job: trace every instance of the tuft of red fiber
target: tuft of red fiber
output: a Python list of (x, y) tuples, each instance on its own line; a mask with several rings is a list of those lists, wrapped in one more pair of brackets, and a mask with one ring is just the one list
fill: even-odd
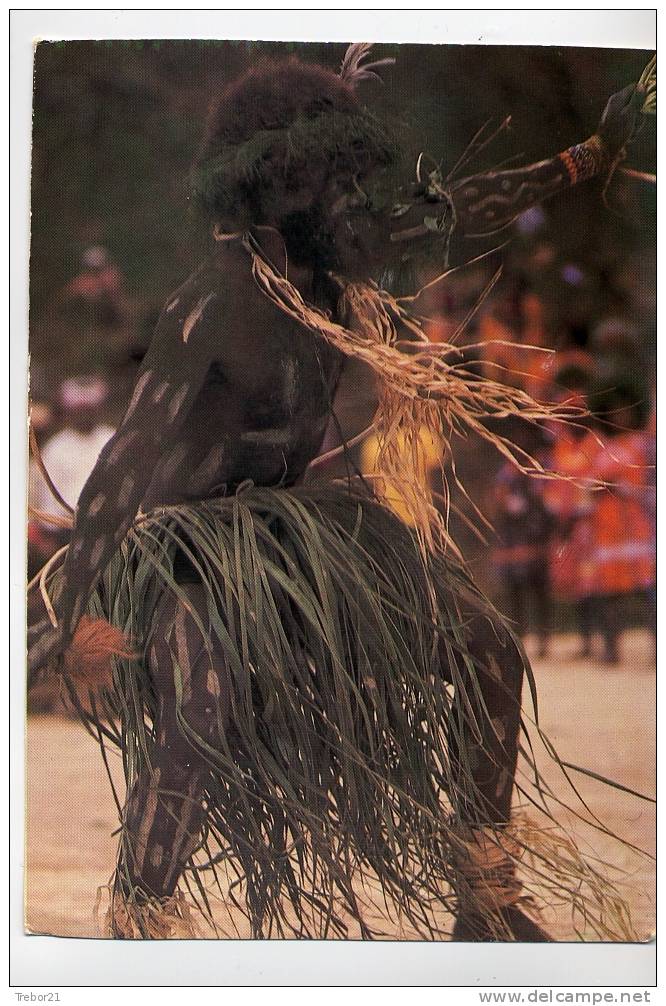
[(122, 631), (103, 619), (93, 619), (87, 616), (81, 617), (72, 640), (64, 654), (64, 670), (74, 684), (83, 686), (93, 691), (111, 687), (113, 679), (112, 674), (112, 656), (131, 658), (136, 654)]

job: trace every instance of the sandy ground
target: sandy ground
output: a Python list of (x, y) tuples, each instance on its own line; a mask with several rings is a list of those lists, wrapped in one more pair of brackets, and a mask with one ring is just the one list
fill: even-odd
[[(78, 724), (58, 716), (33, 716), (28, 722), (28, 777), (26, 929), (33, 932), (73, 936), (100, 936), (104, 906), (96, 908), (97, 889), (108, 883), (114, 866), (118, 817), (97, 745)], [(564, 760), (583, 765), (641, 792), (653, 794), (655, 783), (655, 673), (651, 639), (645, 632), (635, 631), (624, 635), (622, 665), (614, 668), (574, 659), (575, 638), (558, 637), (552, 658), (533, 661), (540, 694), (540, 721)], [(654, 927), (654, 864), (587, 828), (579, 831), (581, 847), (625, 871), (622, 891), (631, 908), (634, 926), (641, 939), (649, 939)], [(579, 775), (580, 790), (591, 807), (609, 829), (636, 845), (653, 853), (655, 824), (653, 806)], [(575, 939), (569, 910), (559, 907), (547, 919), (551, 933), (559, 940)], [(539, 765), (556, 794), (570, 796), (566, 782), (541, 748), (537, 753)], [(118, 756), (111, 756), (111, 770), (122, 792), (122, 771)]]

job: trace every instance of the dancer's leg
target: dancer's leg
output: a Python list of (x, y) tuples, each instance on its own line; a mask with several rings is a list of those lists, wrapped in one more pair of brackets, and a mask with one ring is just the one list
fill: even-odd
[[(451, 798), (461, 831), (467, 840), (468, 852), (459, 856), (459, 865), (463, 881), (457, 894), (460, 900), (453, 936), (455, 940), (484, 941), (511, 938), (521, 941), (546, 941), (549, 937), (511, 902), (519, 890), (510, 856), (499, 857), (495, 835), (501, 840), (502, 828), (509, 824), (517, 761), (523, 672), (522, 658), (506, 630), (484, 617), (478, 617), (471, 622), (469, 650), (476, 664), (473, 673), (460, 659), (458, 689), (465, 697), (456, 693), (449, 732), (449, 744), (455, 784)], [(482, 905), (483, 893), (489, 885), (500, 890), (496, 910), (489, 912)], [(480, 890), (479, 900), (470, 895), (470, 887)]]
[[(165, 599), (157, 616), (147, 654), (149, 671), (157, 699), (157, 710), (149, 765), (145, 766), (133, 786), (127, 802), (116, 880), (116, 893), (127, 903), (162, 903), (173, 895), (184, 868), (199, 842), (205, 814), (202, 795), (208, 769), (206, 763), (188, 736), (188, 728), (209, 743), (226, 725), (226, 715), (222, 692), (223, 676), (212, 654), (202, 587), (194, 584), (186, 586), (186, 604), (172, 596)], [(176, 681), (182, 691), (181, 715), (177, 711)]]

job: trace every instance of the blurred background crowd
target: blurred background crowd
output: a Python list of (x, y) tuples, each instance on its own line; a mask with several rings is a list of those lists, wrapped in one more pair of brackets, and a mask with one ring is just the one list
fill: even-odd
[[(493, 239), (452, 242), (451, 265), (460, 265), (510, 238), (507, 246), (430, 286), (416, 304), (433, 342), (456, 340), (471, 370), (519, 386), (539, 400), (566, 402), (590, 410), (576, 425), (551, 424), (537, 429), (510, 419), (497, 423), (498, 431), (564, 479), (530, 479), (473, 438), (431, 445), (433, 488), (441, 459), (452, 474), (451, 458), (472, 502), (453, 487), (452, 529), (480, 581), (524, 634), (533, 634), (541, 654), (563, 628), (579, 633), (581, 654), (613, 664), (620, 658), (622, 630), (635, 623), (653, 627), (655, 570), (655, 191), (649, 181), (618, 169), (609, 187), (590, 182), (520, 216), (508, 231)], [(215, 42), (77, 43), (40, 43), (36, 57), (32, 184), (30, 364), (31, 421), (47, 470), (65, 501), (73, 506), (102, 446), (118, 424), (162, 304), (205, 255), (210, 238), (188, 203), (187, 171), (200, 139), (209, 95), (259, 55), (295, 50), (302, 58), (338, 66), (345, 46)], [(397, 56), (383, 86), (369, 85), (366, 102), (401, 126), (406, 145), (446, 166), (454, 163), (483, 122), (513, 118), (469, 174), (521, 157), (522, 164), (552, 155), (591, 134), (610, 93), (637, 79), (651, 54), (618, 50), (437, 46), (377, 46), (377, 57)], [(50, 492), (33, 458), (30, 469), (29, 576), (67, 540), (66, 513)], [(338, 412), (345, 435), (352, 436), (368, 421), (352, 377), (342, 389)], [(639, 172), (654, 170), (654, 128), (650, 122), (625, 163)], [(373, 457), (370, 438), (337, 464), (367, 468)], [(502, 276), (477, 311), (480, 294), (502, 262)]]

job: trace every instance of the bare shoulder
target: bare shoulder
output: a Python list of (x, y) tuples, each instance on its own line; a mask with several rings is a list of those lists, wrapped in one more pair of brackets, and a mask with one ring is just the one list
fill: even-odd
[[(210, 257), (166, 300), (143, 365), (165, 378), (202, 370), (213, 364), (234, 383), (247, 383), (247, 361), (251, 360), (259, 376), (266, 375), (288, 356), (308, 357), (324, 350), (315, 346), (310, 331), (304, 330), (265, 296), (253, 278), (249, 255), (238, 241), (218, 246)], [(290, 267), (289, 277), (308, 298), (311, 282), (308, 276), (297, 275)]]
[[(204, 261), (166, 300), (156, 325), (143, 366), (158, 372), (172, 372), (200, 365), (205, 361), (213, 358), (220, 349), (223, 336), (233, 325), (234, 312), (242, 301), (240, 268), (226, 270), (219, 268), (218, 256), (214, 254)], [(247, 286), (252, 282), (248, 269)]]
[(206, 312), (219, 311), (224, 304), (233, 302), (232, 290), (233, 278), (216, 267), (216, 256), (210, 256), (167, 298), (158, 321), (156, 332), (176, 339), (184, 345), (188, 344), (193, 331), (205, 316)]
[(268, 303), (252, 277), (250, 257), (238, 242), (220, 245), (167, 299), (158, 322), (158, 327), (165, 330), (177, 331), (184, 344), (188, 343), (194, 329), (205, 316), (215, 316), (224, 311), (253, 312)]

